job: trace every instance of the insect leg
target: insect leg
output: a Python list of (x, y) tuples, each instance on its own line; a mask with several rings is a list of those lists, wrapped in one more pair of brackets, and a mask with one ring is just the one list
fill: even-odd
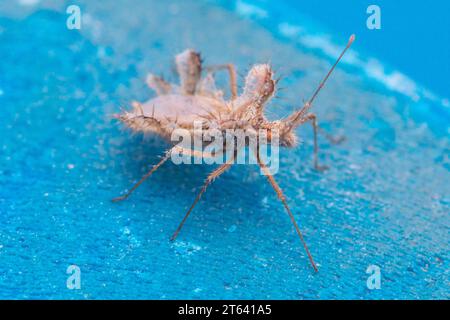
[(190, 149), (179, 146), (174, 146), (172, 149), (173, 152), (175, 152), (192, 157), (205, 158), (214, 158), (223, 154), (223, 149), (219, 150), (215, 153), (211, 153), (203, 151)]
[(154, 75), (152, 74), (148, 74), (146, 80), (147, 85), (156, 92), (157, 95), (164, 95), (168, 94), (172, 92), (172, 88), (171, 84), (166, 81), (162, 78)]
[(237, 96), (237, 89), (236, 70), (234, 65), (230, 63), (231, 64), (218, 65), (214, 65), (206, 67), (205, 69), (211, 72), (217, 71), (220, 70), (227, 69), (229, 74), (230, 82), (231, 97), (233, 101)]
[(355, 35), (351, 35), (348, 42), (346, 46), (338, 58), (317, 88), (313, 95), (309, 100), (309, 101), (304, 104), (303, 107), (289, 116), (283, 121), (292, 128), (298, 127), (299, 122), (307, 113), (311, 107), (313, 102), (319, 93), (338, 64), (355, 39)]
[(316, 170), (320, 171), (324, 171), (328, 169), (328, 167), (326, 166), (320, 166), (318, 163), (318, 149), (317, 136), (318, 128), (317, 121), (317, 117), (316, 115), (312, 113), (308, 113), (304, 118), (302, 121), (304, 123), (310, 120), (313, 128), (314, 138), (314, 166)]
[(231, 157), (229, 161), (222, 165), (211, 173), (207, 178), (202, 188), (195, 199), (193, 203), (185, 215), (183, 219), (174, 233), (169, 240), (173, 241), (175, 240), (182, 227), (195, 206), (198, 202), (203, 194), (211, 183), (228, 169), (229, 169), (234, 161), (235, 157)]
[(180, 77), (181, 84), (181, 88), (184, 94), (191, 95), (195, 94), (196, 86), (200, 79), (201, 75), (201, 59), (200, 54), (192, 50), (189, 49), (179, 54), (175, 58), (176, 68), (178, 73)]
[(302, 119), (301, 123), (304, 123), (310, 121), (313, 127), (314, 135), (314, 166), (316, 170), (323, 171), (329, 168), (326, 166), (320, 166), (318, 163), (318, 151), (317, 134), (318, 132), (324, 135), (327, 140), (329, 140), (330, 143), (334, 144), (338, 144), (345, 140), (345, 137), (341, 136), (342, 137), (334, 137), (328, 133), (317, 124), (317, 117), (314, 113), (309, 113), (305, 115), (306, 116)]
[(307, 245), (291, 211), (286, 201), (286, 198), (283, 193), (281, 189), (271, 174), (269, 169), (267, 167), (261, 160), (259, 157), (259, 153), (257, 151), (256, 155), (258, 163), (261, 168), (268, 179), (269, 182), (277, 194), (278, 198), (280, 199), (284, 206), (287, 212), (302, 243), (307, 254), (311, 264), (317, 273), (318, 269), (309, 250)]
[(213, 72), (209, 72), (200, 80), (196, 89), (196, 94), (200, 95), (214, 98), (219, 100), (223, 99), (223, 94), (222, 90), (218, 90), (215, 83), (214, 74)]
[(116, 202), (124, 200), (128, 198), (134, 190), (135, 190), (148, 178), (165, 162), (170, 158), (171, 151), (172, 149), (168, 151), (167, 151), (163, 158), (160, 161), (160, 162), (153, 166), (151, 170), (144, 175), (125, 195), (112, 199), (113, 202)]
[(318, 125), (317, 126), (318, 132), (324, 136), (330, 143), (335, 145), (339, 144), (345, 140), (347, 138), (344, 136), (338, 136), (336, 137), (332, 135), (327, 132), (322, 128)]

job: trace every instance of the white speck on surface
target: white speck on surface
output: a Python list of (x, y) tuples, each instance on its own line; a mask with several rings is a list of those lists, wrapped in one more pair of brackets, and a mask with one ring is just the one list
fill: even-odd
[(130, 229), (128, 227), (124, 227), (123, 230), (123, 234), (128, 235), (131, 233)]
[(68, 164), (67, 167), (70, 171), (71, 170), (75, 168), (75, 165), (73, 164)]
[(195, 252), (200, 251), (202, 248), (200, 246), (189, 242), (178, 241), (173, 244), (173, 245), (178, 253), (183, 253), (189, 255), (190, 255)]
[(77, 89), (76, 91), (75, 89), (74, 96), (77, 99), (81, 99), (86, 97), (85, 91), (84, 93), (82, 90)]
[(267, 205), (268, 203), (268, 198), (266, 195), (261, 201), (263, 205)]

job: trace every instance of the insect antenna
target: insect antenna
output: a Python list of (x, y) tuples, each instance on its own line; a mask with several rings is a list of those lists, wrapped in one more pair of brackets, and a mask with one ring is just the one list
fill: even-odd
[(323, 88), (326, 82), (334, 70), (337, 65), (340, 61), (355, 39), (355, 35), (354, 34), (350, 36), (348, 43), (326, 75), (317, 88), (314, 93), (308, 101), (304, 105), (300, 110), (295, 112), (286, 119), (284, 120), (289, 128), (293, 128), (298, 125), (298, 121), (303, 118), (303, 117), (311, 107), (313, 102), (322, 88)]
[(355, 36), (353, 33), (349, 39), (349, 40), (346, 46), (327, 74), (318, 87), (308, 102), (309, 105), (311, 105), (316, 97), (320, 91), (324, 86), (329, 77), (334, 70), (337, 65), (340, 61), (341, 59), (354, 41), (355, 40)]

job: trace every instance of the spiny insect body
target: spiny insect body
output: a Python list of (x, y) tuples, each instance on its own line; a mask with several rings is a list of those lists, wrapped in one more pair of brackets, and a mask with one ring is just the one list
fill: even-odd
[[(343, 51), (309, 100), (300, 108), (284, 119), (273, 121), (269, 121), (264, 114), (264, 107), (275, 93), (277, 81), (273, 79), (274, 74), (269, 64), (257, 64), (252, 67), (245, 78), (245, 84), (243, 92), (238, 96), (235, 67), (231, 64), (203, 67), (200, 55), (192, 50), (186, 50), (176, 56), (175, 60), (177, 72), (180, 78), (180, 85), (170, 84), (162, 78), (150, 74), (147, 78), (147, 85), (156, 92), (157, 96), (142, 104), (134, 101), (132, 110), (116, 116), (134, 131), (143, 132), (152, 132), (170, 141), (173, 131), (181, 128), (187, 130), (194, 136), (196, 135), (194, 123), (201, 123), (203, 134), (208, 134), (208, 130), (247, 129), (252, 129), (256, 131), (263, 129), (267, 134), (267, 144), (272, 143), (271, 132), (277, 132), (279, 136), (279, 145), (292, 148), (296, 143), (295, 127), (307, 123), (311, 123), (314, 131), (314, 165), (316, 169), (321, 170), (327, 169), (317, 163), (317, 134), (318, 128), (315, 115), (309, 111), (315, 98), (342, 57), (356, 38), (352, 35)], [(261, 159), (257, 150), (256, 155), (257, 162), (285, 208), (304, 247), (314, 270), (317, 271), (317, 267), (305, 242), (284, 195), (267, 166)], [(231, 167), (239, 151), (239, 145), (232, 157), (209, 174), (196, 198), (172, 236), (171, 241), (175, 239), (189, 215), (211, 182)], [(124, 195), (112, 200), (117, 201), (126, 199), (137, 187), (170, 158), (171, 154), (175, 152), (194, 157), (199, 156), (198, 151), (192, 148), (185, 148), (174, 144), (165, 154), (163, 158)], [(231, 96), (227, 101), (222, 91), (216, 88), (214, 76), (216, 72), (223, 69), (229, 72)], [(339, 141), (327, 135), (332, 142)], [(225, 143), (221, 152), (227, 152)], [(204, 152), (200, 156), (205, 157)]]

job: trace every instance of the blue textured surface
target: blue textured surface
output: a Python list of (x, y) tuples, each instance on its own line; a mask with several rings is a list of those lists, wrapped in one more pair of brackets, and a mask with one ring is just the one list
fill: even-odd
[[(157, 139), (134, 136), (123, 130), (110, 117), (133, 99), (144, 100), (153, 95), (143, 84), (147, 71), (169, 74), (173, 55), (186, 47), (199, 48), (208, 63), (234, 61), (243, 74), (251, 63), (270, 60), (285, 76), (281, 82), (283, 99), (275, 100), (268, 109), (272, 118), (285, 115), (311, 93), (330, 63), (328, 59), (273, 34), (269, 28), (241, 18), (229, 10), (203, 2), (137, 1), (92, 2), (78, 1), (87, 17), (80, 32), (65, 29), (65, 2), (45, 0), (37, 6), (24, 8), (3, 4), (0, 13), (0, 235), (0, 298), (68, 298), (73, 299), (98, 298), (230, 298), (317, 299), (449, 298), (450, 165), (449, 112), (445, 107), (396, 95), (350, 66), (341, 66), (317, 101), (315, 108), (323, 127), (335, 134), (344, 134), (348, 140), (340, 146), (331, 146), (320, 138), (321, 160), (332, 168), (323, 175), (312, 170), (312, 136), (309, 127), (297, 130), (306, 143), (292, 150), (282, 150), (281, 169), (275, 177), (285, 192), (321, 270), (316, 274), (312, 271), (288, 218), (269, 185), (255, 167), (235, 166), (214, 183), (192, 215), (174, 244), (168, 241), (211, 167), (165, 165), (126, 202), (115, 204), (108, 201), (126, 189), (154, 164), (167, 146)], [(381, 267), (382, 289), (370, 291), (366, 286), (366, 268), (373, 264)], [(68, 290), (66, 269), (71, 263), (81, 267), (81, 290)]]

